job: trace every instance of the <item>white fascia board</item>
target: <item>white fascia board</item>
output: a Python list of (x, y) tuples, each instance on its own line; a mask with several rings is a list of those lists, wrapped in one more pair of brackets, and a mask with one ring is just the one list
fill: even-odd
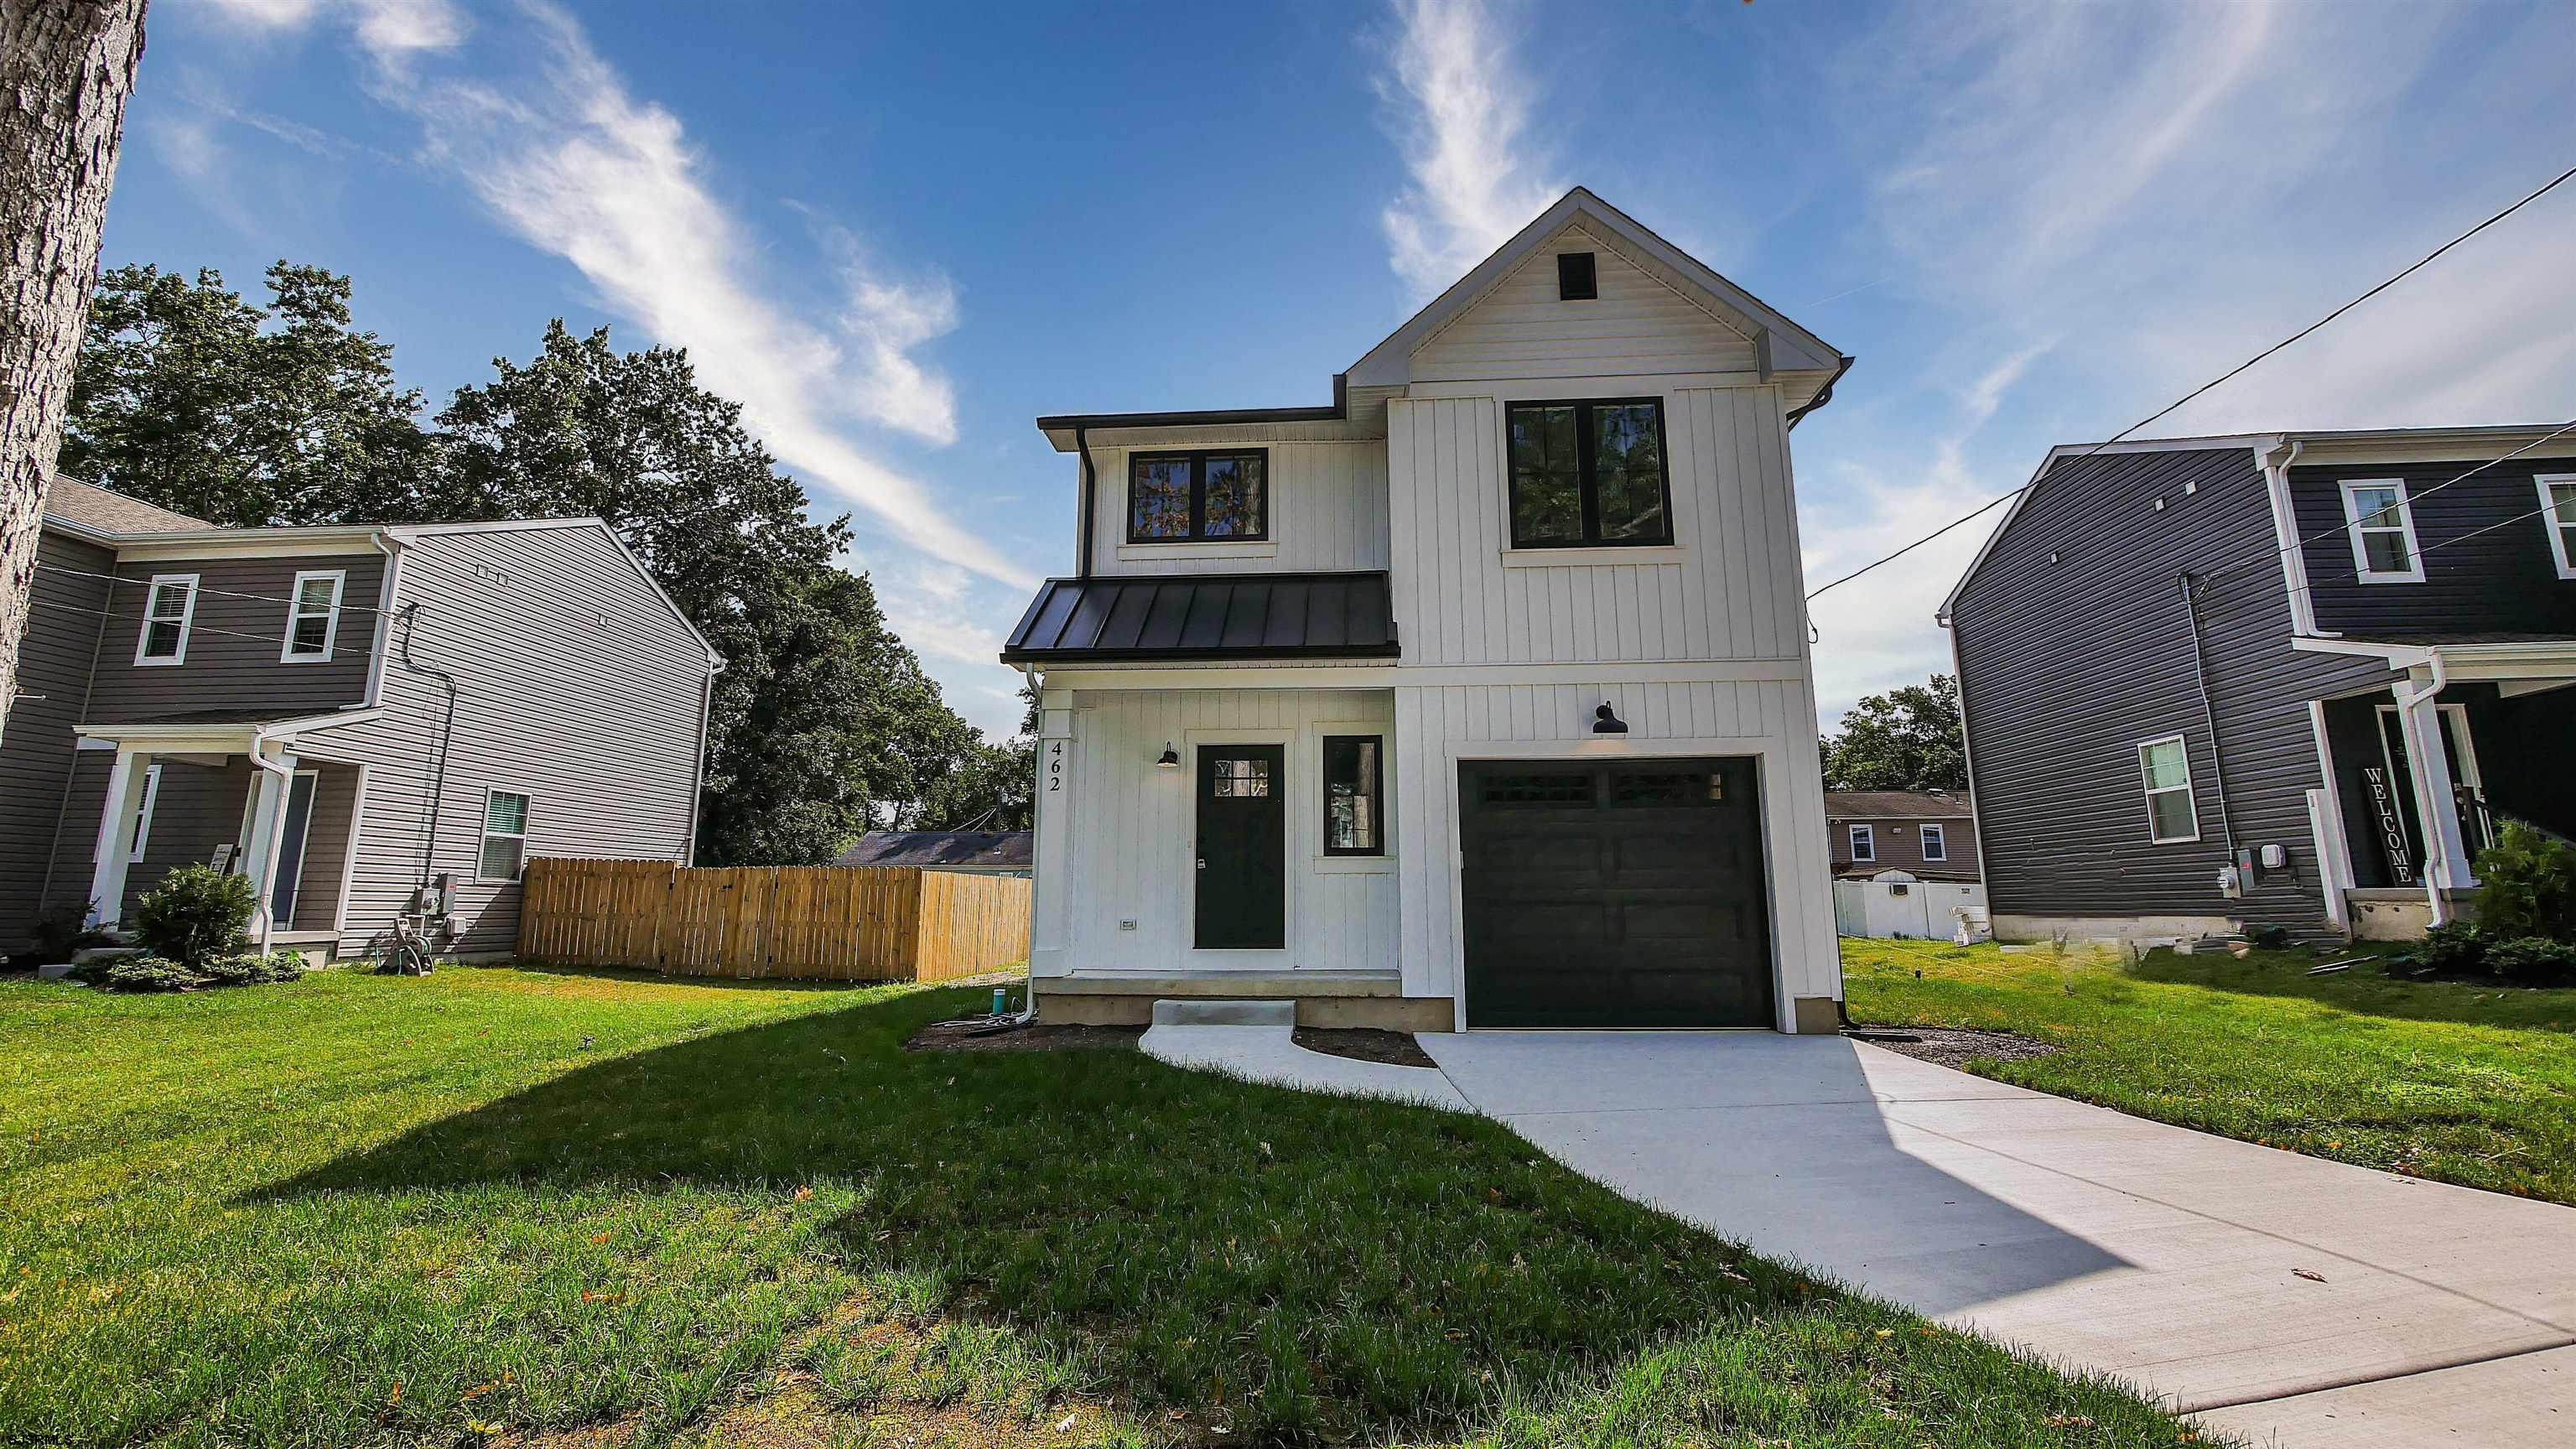
[(166, 562), (219, 558), (250, 558), (360, 555), (375, 550), (384, 530), (373, 528), (328, 528), (304, 529), (211, 530), (190, 532), (117, 535), (111, 540), (120, 562)]
[(2553, 445), (2526, 456), (2537, 458), (2576, 453), (2576, 431), (2561, 432), (2564, 422), (2522, 425), (2311, 432), (2289, 433), (2303, 444), (2300, 465), (2364, 465), (2410, 462), (2485, 461), (2559, 433)]

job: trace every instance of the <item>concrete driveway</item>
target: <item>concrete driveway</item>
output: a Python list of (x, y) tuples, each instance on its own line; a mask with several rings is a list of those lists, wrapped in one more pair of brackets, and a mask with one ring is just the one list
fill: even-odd
[(2105, 1370), (2255, 1442), (2294, 1446), (2529, 1445), (2576, 1442), (2576, 1210), (2384, 1174), (2180, 1129), (1992, 1082), (1843, 1039), (1744, 1033), (1478, 1033), (1419, 1038), (1465, 1098), (1579, 1172), (1712, 1231), (2069, 1365)]

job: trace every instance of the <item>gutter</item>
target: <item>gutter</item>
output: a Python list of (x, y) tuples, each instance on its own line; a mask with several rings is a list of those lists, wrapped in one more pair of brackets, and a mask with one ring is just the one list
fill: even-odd
[(1077, 552), (1077, 578), (1090, 578), (1093, 566), (1096, 481), (1096, 467), (1087, 442), (1088, 424), (1075, 426), (1075, 446), (1080, 459), (1080, 492), (1079, 509), (1080, 529)]
[(273, 914), (275, 875), (282, 843), (284, 817), (290, 805), (295, 772), (282, 762), (269, 757), (267, 747), (272, 738), (266, 726), (254, 728), (248, 758), (255, 768), (276, 776), (281, 783), (277, 805), (269, 820), (269, 838), (264, 844), (260, 895), (255, 908), (259, 923), (258, 941), (261, 956), (269, 955), (276, 923)]
[(1786, 414), (1784, 430), (1793, 430), (1805, 416), (1827, 405), (1833, 398), (1835, 386), (1853, 365), (1856, 359), (1849, 355), (1840, 355), (1838, 366), (1815, 396), (1806, 404), (1791, 410)]

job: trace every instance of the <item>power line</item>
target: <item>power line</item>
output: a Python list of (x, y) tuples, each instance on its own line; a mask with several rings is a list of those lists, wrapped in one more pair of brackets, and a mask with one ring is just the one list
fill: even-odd
[(2554, 526), (2565, 526), (2576, 523), (2576, 510), (2564, 509), (2554, 501), (2541, 507), (2418, 549), (2417, 554), (2419, 562), (2422, 556), (2470, 539), (2544, 515), (2551, 516)]
[[(59, 601), (30, 599), (31, 607), (90, 615), (110, 621), (175, 623), (180, 621), (139, 614), (128, 614)], [(284, 648), (290, 643), (286, 635), (270, 635), (218, 627), (190, 620), (187, 626), (188, 635), (210, 634), (251, 640)], [(364, 657), (373, 654), (372, 647), (335, 647), (334, 656)]]
[[(50, 572), (140, 587), (150, 587), (151, 579), (101, 573), (39, 562), (37, 568)], [(300, 607), (303, 601), (291, 598), (218, 589), (198, 583), (192, 586), (196, 592), (214, 596), (280, 604)], [(344, 601), (334, 606), (342, 609), (388, 615), (398, 612), (358, 603)]]
[[(2576, 176), (2576, 167), (2571, 167), (2546, 183), (2288, 337), (2272, 345), (2164, 407), (2086, 449), (2069, 462), (2081, 462), (2144, 427), (2168, 415), (2288, 347), (2300, 341), (2479, 234), (2527, 206)], [(1872, 571), (1969, 522), (2026, 491), (2032, 484), (2026, 483), (1984, 503), (1967, 514), (1806, 594), (1809, 602), (1828, 591)]]

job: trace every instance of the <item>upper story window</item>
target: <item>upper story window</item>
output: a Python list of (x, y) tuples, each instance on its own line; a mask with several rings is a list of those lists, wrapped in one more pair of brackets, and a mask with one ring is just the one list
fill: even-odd
[(2563, 579), (2576, 579), (2576, 474), (2538, 475), (2537, 480), (2544, 512), (2541, 516), (2545, 525), (2558, 576)]
[(2401, 479), (2343, 480), (2341, 489), (2358, 579), (2365, 583), (2422, 582), (2424, 577), (2406, 486)]
[(155, 576), (149, 582), (135, 660), (137, 666), (170, 666), (183, 664), (191, 631), (199, 580), (197, 574)]
[(1527, 548), (1669, 544), (1672, 538), (1662, 407), (1660, 399), (1512, 403), (1506, 409), (1512, 547)]
[(1560, 300), (1594, 300), (1598, 297), (1595, 253), (1590, 252), (1557, 254)]
[(1139, 454), (1132, 455), (1128, 537), (1131, 543), (1180, 542), (1211, 540), (1263, 540), (1267, 538), (1266, 451), (1256, 449)]
[(1928, 823), (1921, 826), (1921, 858), (1928, 862), (1946, 861), (1946, 838), (1944, 825)]
[(2198, 841), (2196, 806), (2184, 737), (2178, 735), (2144, 742), (2137, 746), (2152, 842), (2160, 844)]
[(327, 661), (333, 657), (341, 599), (347, 577), (343, 571), (298, 572), (293, 585), (288, 623), (281, 658), (282, 662)]
[(1848, 826), (1851, 857), (1855, 862), (1869, 863), (1875, 861), (1874, 826), (1867, 824), (1856, 824)]

